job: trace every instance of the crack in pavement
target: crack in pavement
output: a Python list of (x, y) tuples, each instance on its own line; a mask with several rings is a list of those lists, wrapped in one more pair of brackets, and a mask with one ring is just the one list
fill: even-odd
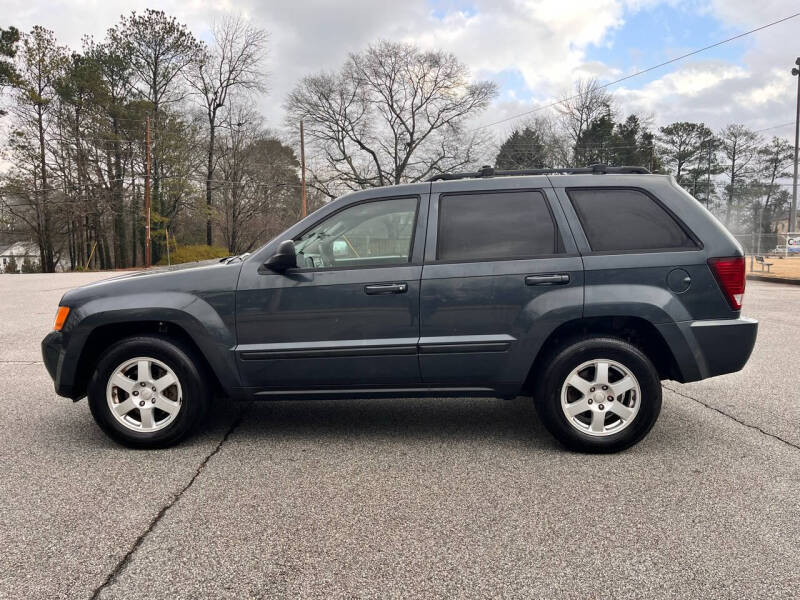
[(90, 600), (96, 600), (103, 591), (116, 581), (118, 577), (125, 569), (138, 549), (146, 538), (165, 515), (180, 499), (185, 492), (191, 488), (210, 460), (217, 454), (233, 432), (241, 423), (245, 414), (252, 404), (248, 404), (245, 408), (240, 410), (234, 421), (214, 448), (203, 460), (188, 483), (173, 496), (158, 512), (148, 525), (144, 531), (135, 541), (131, 547), (99, 586), (91, 593)]
[(43, 361), (33, 360), (29, 361), (19, 360), (0, 360), (0, 364), (19, 364), (24, 365), (43, 364)]
[[(241, 423), (245, 414), (253, 404), (251, 403), (239, 412), (231, 425), (214, 448), (203, 460), (188, 483), (175, 494), (158, 512), (150, 522), (144, 531), (135, 541), (131, 547), (107, 576), (105, 580), (95, 589), (90, 597), (91, 600), (96, 600), (104, 590), (113, 584), (122, 573), (130, 562), (133, 556), (148, 536), (171, 508), (179, 501), (183, 494), (191, 488), (208, 463), (220, 450)], [(743, 421), (734, 416), (691, 396), (666, 385), (662, 385), (663, 388), (682, 397), (693, 401), (728, 418), (741, 425), (777, 440), (795, 449), (800, 450), (800, 446), (772, 433), (768, 432), (757, 426)], [(15, 361), (0, 361), (1, 362), (17, 362)]]
[(751, 424), (741, 420), (740, 419), (694, 397), (662, 384), (662, 387), (680, 396), (694, 401), (701, 405), (722, 415), (732, 420), (741, 425), (759, 432), (767, 436), (777, 440), (795, 449), (800, 450), (800, 446), (777, 435), (767, 431), (756, 425)]

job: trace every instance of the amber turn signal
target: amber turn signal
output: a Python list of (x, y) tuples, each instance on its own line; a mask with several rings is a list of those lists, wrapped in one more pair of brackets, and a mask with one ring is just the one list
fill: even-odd
[(66, 306), (59, 306), (56, 316), (54, 326), (54, 331), (60, 331), (63, 327), (69, 313), (70, 309)]

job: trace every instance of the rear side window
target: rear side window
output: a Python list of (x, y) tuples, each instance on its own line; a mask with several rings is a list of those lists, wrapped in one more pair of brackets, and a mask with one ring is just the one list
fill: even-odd
[(567, 191), (593, 252), (671, 249), (695, 249), (697, 245), (679, 223), (655, 200), (643, 192), (632, 189), (575, 189)]
[(485, 193), (444, 195), (440, 197), (437, 259), (443, 261), (472, 261), (527, 258), (558, 253), (561, 243), (544, 195), (537, 191), (519, 191), (515, 192), (489, 192)]

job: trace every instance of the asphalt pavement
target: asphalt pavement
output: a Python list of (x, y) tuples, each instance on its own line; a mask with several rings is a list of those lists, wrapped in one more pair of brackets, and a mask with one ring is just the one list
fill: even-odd
[(608, 456), (588, 456), (566, 452), (548, 437), (528, 400), (438, 399), (220, 404), (203, 431), (175, 449), (137, 452), (114, 445), (94, 425), (86, 404), (57, 397), (40, 358), (39, 343), (50, 327), (60, 295), (72, 287), (110, 276), (106, 273), (73, 274), (0, 276), (0, 598), (309, 598), (480, 597), (569, 598), (796, 598), (800, 584), (800, 314), (800, 287), (749, 281), (744, 313), (761, 320), (757, 349), (743, 372), (689, 385), (665, 382), (663, 413), (649, 437), (627, 452)]

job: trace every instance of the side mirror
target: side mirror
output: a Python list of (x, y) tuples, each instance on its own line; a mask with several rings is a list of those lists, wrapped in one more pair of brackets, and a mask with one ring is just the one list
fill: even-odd
[(291, 268), (297, 268), (297, 257), (293, 240), (284, 240), (279, 246), (277, 250), (265, 263), (265, 267), (277, 272), (283, 272)]

